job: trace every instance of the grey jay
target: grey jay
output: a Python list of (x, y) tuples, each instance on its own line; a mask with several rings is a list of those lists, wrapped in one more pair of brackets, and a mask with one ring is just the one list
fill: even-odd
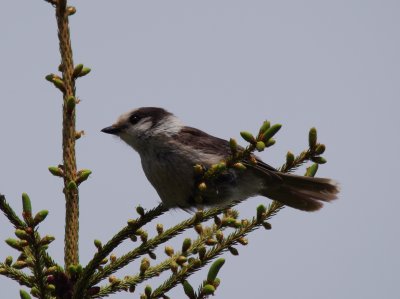
[[(186, 126), (173, 114), (161, 108), (153, 107), (144, 107), (130, 111), (120, 116), (114, 125), (102, 129), (102, 132), (115, 135), (119, 137), (130, 146), (139, 153), (143, 169), (147, 178), (156, 190), (162, 201), (168, 207), (179, 207), (185, 209), (190, 209), (197, 206), (195, 198), (197, 188), (194, 167), (197, 163), (207, 168), (226, 159), (231, 153), (228, 141), (215, 137), (195, 128)], [(240, 170), (229, 168), (219, 175), (214, 183), (202, 196), (202, 203), (206, 206), (223, 206), (235, 201), (241, 201), (259, 195), (278, 201), (288, 206), (305, 211), (314, 211), (320, 209), (324, 203), (336, 199), (339, 191), (336, 181), (326, 178), (318, 178), (299, 176), (281, 172), (263, 162), (256, 156), (256, 164), (243, 161), (246, 166), (246, 170)]]

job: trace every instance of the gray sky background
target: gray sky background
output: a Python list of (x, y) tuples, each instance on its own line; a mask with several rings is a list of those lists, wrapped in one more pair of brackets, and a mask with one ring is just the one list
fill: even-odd
[[(221, 271), (222, 283), (215, 298), (354, 298), (399, 298), (400, 266), (398, 171), (400, 164), (399, 119), (400, 73), (400, 1), (394, 1), (150, 1), (117, 1), (87, 0), (73, 2), (79, 11), (70, 19), (75, 62), (92, 66), (92, 74), (78, 81), (77, 94), (83, 102), (78, 106), (78, 127), (87, 133), (77, 146), (79, 168), (93, 169), (93, 176), (81, 189), (81, 262), (85, 265), (95, 251), (93, 239), (107, 240), (135, 214), (134, 207), (139, 203), (147, 208), (155, 206), (159, 199), (142, 172), (138, 155), (118, 140), (101, 133), (100, 129), (112, 123), (118, 115), (132, 108), (151, 105), (164, 107), (178, 115), (186, 123), (223, 138), (238, 137), (241, 130), (256, 131), (264, 119), (284, 124), (275, 146), (260, 156), (272, 166), (282, 165), (287, 149), (297, 153), (306, 147), (308, 128), (318, 127), (320, 141), (326, 143), (328, 164), (320, 169), (319, 175), (336, 178), (342, 186), (340, 199), (317, 213), (304, 213), (287, 208), (272, 219), (273, 231), (258, 231), (250, 235), (248, 247), (239, 247), (240, 257), (225, 256), (228, 261)], [(44, 79), (44, 75), (56, 71), (60, 59), (53, 8), (42, 0), (26, 1), (3, 1), (0, 23), (0, 83), (2, 95), (0, 113), (0, 191), (17, 210), (21, 211), (20, 194), (25, 191), (32, 197), (34, 210), (50, 209), (48, 220), (40, 228), (42, 234), (48, 233), (59, 237), (49, 251), (62, 263), (64, 208), (61, 180), (48, 174), (47, 167), (61, 162), (61, 94)], [(1, 298), (18, 298), (18, 284), (0, 276)], [(258, 197), (240, 205), (243, 216), (253, 215), (258, 204), (267, 200)], [(189, 215), (180, 211), (173, 211), (160, 219), (167, 227)], [(0, 240), (13, 236), (13, 230), (4, 217), (0, 217)], [(0, 242), (1, 258), (16, 253)], [(201, 271), (191, 281), (196, 286), (206, 275)], [(136, 272), (139, 266), (135, 263), (119, 276)], [(181, 287), (170, 293), (172, 298), (183, 298)], [(133, 246), (127, 243), (117, 254), (121, 254)], [(130, 294), (122, 293), (114, 298), (133, 298)], [(150, 236), (155, 233), (154, 227), (149, 227)]]

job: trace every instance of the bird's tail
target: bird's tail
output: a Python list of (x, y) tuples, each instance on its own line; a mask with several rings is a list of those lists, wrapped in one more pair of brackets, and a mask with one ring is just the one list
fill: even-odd
[(333, 180), (325, 178), (319, 178), (300, 176), (291, 174), (278, 173), (282, 180), (281, 184), (272, 187), (265, 187), (260, 194), (267, 197), (280, 202), (288, 206), (305, 211), (314, 211), (318, 210), (323, 206), (323, 202), (329, 202), (337, 198), (337, 195), (339, 191), (338, 183)]

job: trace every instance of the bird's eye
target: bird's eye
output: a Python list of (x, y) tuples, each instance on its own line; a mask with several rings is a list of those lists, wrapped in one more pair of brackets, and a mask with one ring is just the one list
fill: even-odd
[(129, 117), (129, 122), (133, 125), (138, 123), (140, 119), (140, 117), (136, 114), (134, 114)]

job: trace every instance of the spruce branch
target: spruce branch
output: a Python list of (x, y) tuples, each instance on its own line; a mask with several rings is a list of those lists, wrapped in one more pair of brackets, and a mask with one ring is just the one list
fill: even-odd
[(11, 266), (9, 266), (3, 263), (0, 263), (0, 275), (2, 275), (12, 279), (16, 281), (21, 285), (22, 285), (26, 286), (30, 288), (35, 285), (34, 284), (34, 277), (28, 275), (22, 271), (18, 270)]
[[(134, 276), (129, 276), (127, 277), (119, 283), (111, 283), (105, 286), (100, 289), (99, 293), (91, 298), (100, 298), (108, 296), (113, 293), (124, 291), (131, 288), (136, 286), (144, 281), (154, 277), (159, 276), (163, 272), (171, 269), (171, 263), (175, 263), (176, 260), (182, 255), (187, 257), (194, 254), (198, 253), (200, 247), (204, 246), (205, 241), (213, 236), (218, 229), (218, 226), (214, 225), (208, 229), (207, 229), (194, 240), (189, 249), (185, 252), (180, 251), (175, 253), (172, 253), (171, 257), (156, 265), (148, 268), (143, 274), (138, 274)], [(100, 277), (96, 277), (96, 273), (93, 279), (95, 280), (89, 285), (91, 285), (98, 282), (106, 276), (105, 274), (112, 274), (111, 270), (115, 269), (112, 267), (118, 260), (109, 266), (106, 266), (103, 271), (100, 272)], [(152, 240), (149, 240), (149, 242), (155, 242), (157, 237)], [(160, 238), (165, 240), (165, 235)], [(169, 229), (172, 230), (176, 227)], [(167, 241), (166, 239), (162, 244)]]
[(27, 226), (26, 225), (23, 220), (20, 219), (16, 214), (9, 204), (8, 204), (4, 195), (0, 194), (0, 208), (4, 214), (8, 219), (14, 226), (15, 228), (19, 228)]
[(227, 250), (232, 246), (238, 244), (240, 239), (242, 238), (252, 231), (263, 225), (264, 222), (276, 214), (282, 208), (282, 204), (277, 204), (273, 202), (266, 211), (264, 215), (259, 219), (254, 217), (251, 221), (242, 225), (242, 227), (238, 229), (221, 242), (214, 246), (212, 249), (208, 250), (202, 260), (192, 260), (187, 266), (183, 267), (176, 273), (172, 275), (160, 286), (152, 292), (151, 298), (160, 298), (177, 285), (181, 283), (194, 273), (200, 269)]
[(94, 256), (93, 258), (84, 269), (82, 275), (77, 282), (75, 288), (74, 294), (72, 298), (78, 299), (83, 298), (86, 291), (89, 287), (89, 282), (93, 274), (100, 265), (102, 260), (108, 256), (120, 243), (127, 239), (131, 236), (139, 229), (156, 218), (161, 215), (168, 210), (164, 205), (160, 204), (160, 205), (153, 209), (146, 212), (142, 216), (137, 219), (132, 221), (103, 246), (99, 250)]
[(46, 287), (46, 278), (44, 274), (45, 263), (44, 256), (44, 251), (43, 246), (41, 243), (41, 239), (38, 233), (34, 232), (32, 237), (29, 243), (30, 247), (33, 257), (33, 275), (35, 279), (35, 283), (37, 286), (39, 292), (40, 298), (46, 299), (50, 297), (49, 291)]
[(55, 6), (58, 31), (59, 46), (61, 57), (61, 63), (62, 79), (52, 77), (52, 81), (63, 93), (63, 165), (64, 191), (66, 203), (66, 225), (65, 223), (64, 255), (65, 269), (70, 265), (79, 264), (79, 258), (78, 243), (79, 237), (79, 197), (78, 188), (70, 188), (77, 179), (77, 170), (75, 150), (76, 133), (75, 118), (75, 106), (71, 108), (69, 99), (75, 98), (75, 79), (73, 75), (74, 71), (73, 56), (70, 38), (69, 21), (68, 19), (70, 14), (67, 5), (67, 0), (53, 0), (49, 2)]

